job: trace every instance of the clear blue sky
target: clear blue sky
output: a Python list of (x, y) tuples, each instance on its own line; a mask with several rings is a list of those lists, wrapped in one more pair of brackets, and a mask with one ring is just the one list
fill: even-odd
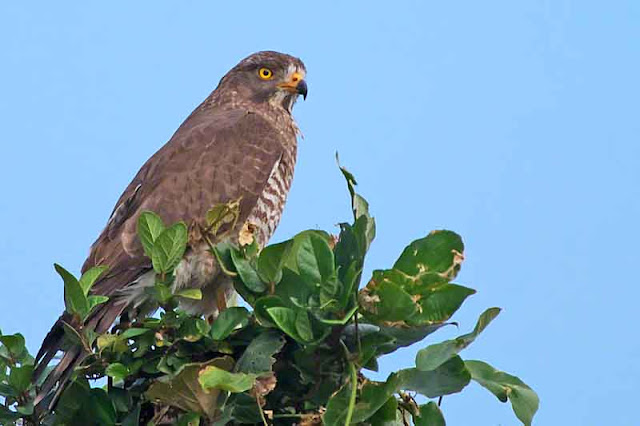
[[(308, 66), (309, 98), (294, 111), (304, 134), (292, 191), (276, 240), (313, 226), (329, 230), (350, 216), (345, 185), (334, 163), (335, 150), (357, 177), (378, 221), (378, 235), (368, 262), (369, 269), (389, 267), (406, 244), (433, 229), (446, 228), (459, 232), (466, 240), (466, 261), (458, 281), (478, 290), (455, 317), (464, 332), (471, 329), (482, 309), (499, 305), (505, 311), (462, 356), (486, 360), (496, 367), (517, 374), (538, 391), (541, 402), (537, 425), (637, 425), (637, 392), (640, 379), (640, 345), (637, 326), (638, 280), (633, 268), (639, 264), (640, 172), (640, 4), (636, 1), (516, 1), (455, 2), (416, 1), (398, 2), (266, 2), (109, 2), (72, 8), (57, 2), (4, 2), (0, 7), (0, 223), (0, 326), (5, 333), (23, 331), (33, 351), (63, 308), (62, 286), (51, 265), (57, 261), (77, 273), (91, 243), (102, 228), (118, 196), (145, 160), (158, 149), (229, 68), (252, 51), (274, 49), (300, 56)], [(474, 384), (462, 393), (444, 399), (443, 407), (450, 426), (517, 424), (511, 409)], [(384, 370), (413, 364), (414, 351), (406, 350), (381, 363)], [(434, 336), (430, 342), (459, 334), (453, 327)]]

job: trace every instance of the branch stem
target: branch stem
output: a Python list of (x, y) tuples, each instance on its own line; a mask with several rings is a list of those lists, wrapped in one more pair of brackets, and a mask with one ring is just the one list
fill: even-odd
[(263, 409), (258, 400), (257, 398), (256, 400), (258, 405), (258, 409), (260, 413), (261, 419), (263, 423), (264, 426), (268, 426), (268, 423), (265, 417)]
[(357, 393), (357, 371), (354, 363), (349, 361), (350, 375), (350, 379), (352, 387), (349, 402), (349, 404), (345, 421), (345, 426), (350, 426), (355, 406)]

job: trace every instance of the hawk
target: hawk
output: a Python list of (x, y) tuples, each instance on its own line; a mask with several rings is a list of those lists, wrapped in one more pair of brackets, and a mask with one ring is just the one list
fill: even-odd
[[(202, 223), (208, 210), (215, 205), (239, 200), (239, 211), (235, 229), (224, 235), (236, 240), (241, 229), (250, 223), (259, 246), (263, 247), (272, 235), (280, 219), (292, 180), (296, 158), (298, 128), (292, 116), (292, 109), (299, 95), (307, 96), (306, 69), (301, 60), (289, 55), (271, 51), (253, 53), (233, 67), (220, 81), (217, 88), (191, 113), (166, 144), (144, 164), (120, 197), (104, 229), (90, 249), (90, 253), (82, 268), (82, 273), (94, 266), (105, 265), (110, 269), (91, 287), (92, 294), (109, 296), (109, 300), (94, 311), (83, 326), (91, 327), (98, 333), (105, 333), (122, 314), (132, 317), (140, 314), (139, 310), (150, 302), (145, 288), (154, 284), (154, 274), (150, 258), (146, 257), (136, 232), (138, 216), (144, 211), (155, 211), (168, 225), (183, 220), (193, 231)], [(191, 313), (215, 317), (219, 307), (233, 292), (232, 282), (221, 271), (203, 239), (197, 237), (197, 232), (191, 232), (187, 250), (176, 270), (173, 286), (176, 291), (182, 288), (200, 288), (203, 296), (199, 301), (192, 300), (183, 308)], [(60, 362), (48, 375), (40, 388), (36, 403), (55, 392), (48, 405), (52, 409), (77, 364), (86, 356), (81, 347), (65, 348), (65, 352)], [(44, 340), (36, 358), (35, 382), (42, 375), (47, 365), (64, 344), (63, 322), (68, 322), (71, 318), (65, 312), (55, 324)]]

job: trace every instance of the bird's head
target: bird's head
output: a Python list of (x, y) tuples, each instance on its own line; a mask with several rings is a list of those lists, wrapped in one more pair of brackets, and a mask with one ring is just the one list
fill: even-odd
[(267, 103), (281, 107), (290, 112), (299, 94), (306, 100), (307, 92), (307, 85), (305, 79), (306, 69), (301, 59), (285, 54), (272, 51), (256, 52), (244, 59), (224, 76), (219, 85), (220, 89), (235, 91), (239, 96), (256, 103)]

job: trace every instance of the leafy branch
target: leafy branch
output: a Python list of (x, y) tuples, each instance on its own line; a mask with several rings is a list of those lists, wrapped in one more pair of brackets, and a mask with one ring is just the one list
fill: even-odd
[[(99, 425), (141, 425), (310, 424), (343, 425), (357, 424), (420, 425), (445, 425), (438, 402), (443, 397), (463, 390), (473, 379), (503, 402), (509, 401), (521, 423), (529, 426), (538, 407), (538, 396), (521, 380), (482, 361), (463, 360), (459, 354), (475, 341), (500, 312), (499, 308), (486, 309), (471, 332), (418, 350), (414, 368), (400, 369), (381, 382), (367, 378), (367, 371), (377, 371), (379, 358), (417, 343), (447, 324), (458, 309), (475, 290), (454, 282), (464, 260), (464, 245), (459, 235), (449, 230), (434, 231), (408, 245), (391, 268), (375, 270), (364, 286), (360, 286), (366, 254), (374, 239), (376, 226), (367, 202), (357, 191), (354, 176), (341, 166), (351, 198), (353, 220), (340, 224), (337, 237), (320, 230), (306, 230), (285, 241), (259, 249), (248, 224), (236, 236), (239, 200), (211, 208), (200, 231), (210, 247), (211, 255), (248, 305), (227, 308), (212, 322), (186, 313), (179, 307), (184, 298), (201, 299), (202, 293), (196, 289), (174, 291), (175, 270), (187, 250), (188, 227), (182, 222), (168, 226), (154, 212), (144, 212), (138, 220), (138, 235), (157, 277), (148, 297), (160, 308), (156, 315), (137, 318), (99, 336), (88, 327), (67, 327), (68, 344), (80, 344), (90, 354), (78, 368), (54, 411), (35, 417), (32, 404), (37, 384), (32, 384), (33, 361), (20, 334), (0, 336), (0, 424), (16, 424), (20, 421), (50, 425), (82, 425), (89, 418)], [(66, 311), (81, 325), (106, 298), (92, 293), (91, 288), (107, 268), (95, 267), (78, 279), (58, 265), (54, 266), (64, 281)], [(420, 406), (408, 392), (413, 392), (431, 400)], [(94, 380), (108, 377), (107, 386)]]

